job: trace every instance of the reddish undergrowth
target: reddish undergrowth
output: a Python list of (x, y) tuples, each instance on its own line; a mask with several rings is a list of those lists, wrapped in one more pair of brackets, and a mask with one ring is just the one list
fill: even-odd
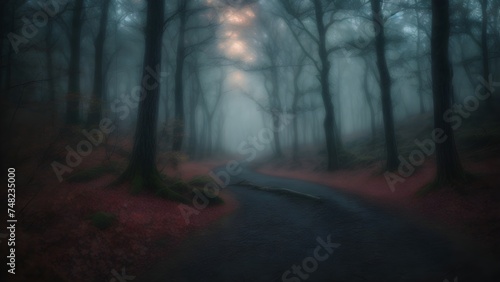
[[(209, 206), (196, 215), (191, 215), (189, 225), (183, 217), (176, 202), (162, 199), (151, 194), (131, 195), (129, 184), (113, 187), (107, 187), (116, 179), (116, 175), (108, 174), (85, 183), (58, 182), (56, 176), (49, 166), (45, 166), (36, 173), (35, 180), (30, 186), (18, 188), (18, 208), (26, 204), (29, 199), (33, 198), (19, 219), (17, 230), (17, 267), (19, 271), (15, 277), (19, 281), (113, 281), (120, 281), (113, 274), (113, 270), (121, 274), (123, 268), (127, 275), (136, 276), (158, 259), (167, 258), (190, 233), (204, 228), (237, 208), (237, 202), (229, 195), (223, 192), (220, 196), (224, 201), (223, 205)], [(177, 169), (165, 169), (172, 176), (179, 176), (186, 181), (197, 175), (205, 175), (217, 163), (209, 162), (186, 162)], [(114, 214), (117, 219), (109, 228), (102, 230), (93, 225), (88, 217), (97, 212), (104, 212)], [(99, 165), (105, 158), (105, 149), (101, 147), (94, 150), (90, 156), (86, 157), (77, 169), (81, 170)], [(124, 162), (125, 158), (114, 155), (112, 160)], [(20, 166), (19, 171), (26, 170)]]

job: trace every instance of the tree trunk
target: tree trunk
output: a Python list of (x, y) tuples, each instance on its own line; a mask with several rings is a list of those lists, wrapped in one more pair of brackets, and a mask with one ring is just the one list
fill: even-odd
[(335, 133), (335, 117), (333, 104), (331, 98), (329, 80), (329, 74), (331, 66), (328, 57), (328, 53), (326, 47), (326, 28), (323, 19), (324, 13), (321, 0), (314, 0), (315, 15), (316, 21), (316, 25), (319, 37), (318, 48), (318, 53), (321, 63), (320, 75), (321, 91), (322, 98), (325, 109), (324, 128), (326, 141), (327, 157), (327, 170), (332, 171), (339, 167), (338, 154)]
[(280, 115), (282, 110), (279, 95), (279, 87), (278, 74), (278, 70), (273, 59), (273, 66), (271, 76), (273, 87), (271, 96), (272, 102), (271, 116), (273, 125), (273, 131), (275, 155), (276, 158), (279, 158), (283, 156), (281, 148), (279, 129), (280, 125)]
[[(367, 64), (364, 77), (363, 86), (364, 94), (368, 107), (369, 107), (370, 121), (371, 137), (371, 141), (372, 145), (375, 144), (376, 138), (375, 112), (373, 103), (372, 98), (370, 94), (370, 90), (368, 82), (369, 74), (368, 76), (369, 72), (370, 69)], [(365, 63), (368, 64), (368, 60), (365, 60)]]
[(177, 45), (176, 61), (175, 84), (175, 88), (174, 92), (175, 96), (175, 116), (173, 132), (173, 145), (172, 147), (173, 151), (180, 151), (182, 148), (185, 131), (184, 117), (183, 76), (185, 57), (185, 29), (187, 18), (186, 12), (187, 5), (187, 1), (179, 1), (179, 12), (178, 16), (180, 21), (179, 26), (179, 33)]
[[(140, 187), (133, 187), (139, 189), (144, 187), (151, 190), (157, 189), (161, 180), (157, 170), (155, 154), (156, 154), (157, 128), (159, 101), (159, 85), (156, 87), (147, 87), (142, 90), (146, 92), (145, 99), (140, 101), (139, 105), (134, 144), (130, 162), (126, 170), (118, 181), (123, 181), (130, 180), (135, 185)], [(161, 67), (161, 51), (164, 20), (164, 0), (149, 0), (147, 6), (147, 18), (145, 40), (145, 49), (142, 78), (150, 77), (147, 68)]]
[(212, 123), (213, 121), (214, 120), (210, 119), (208, 120), (207, 121), (207, 126), (206, 151), (206, 155), (210, 157), (213, 155), (213, 127)]
[[(188, 118), (189, 124), (188, 122), (189, 127), (188, 146), (188, 153), (192, 156), (196, 156), (197, 139), (196, 124), (196, 112), (198, 101), (198, 95), (200, 95), (201, 88), (196, 84), (192, 84), (191, 86), (189, 98), (189, 105)], [(198, 66), (191, 66), (190, 70), (192, 71), (192, 75), (198, 76), (196, 68)]]
[[(342, 111), (340, 108), (335, 111), (335, 119), (334, 132), (335, 136), (336, 148), (337, 152), (343, 152), (342, 131)], [(340, 105), (341, 103), (341, 82), (342, 80), (340, 75), (340, 71), (334, 72), (333, 78), (334, 77), (335, 77), (339, 80), (335, 83), (334, 81), (334, 91), (335, 95), (331, 98), (333, 98), (332, 103), (335, 105)], [(351, 105), (352, 103), (352, 99), (350, 99), (351, 101)]]
[(67, 125), (74, 125), (78, 124), (80, 120), (79, 116), (80, 104), (80, 53), (81, 48), (80, 43), (81, 39), (83, 4), (84, 0), (76, 0), (72, 19), (70, 45), (70, 58), (68, 72), (69, 70), (68, 88), (66, 110), (66, 121)]
[(302, 94), (300, 91), (299, 83), (299, 79), (304, 69), (304, 62), (306, 57), (304, 55), (298, 62), (298, 67), (293, 69), (293, 98), (291, 110), (293, 115), (292, 126), (292, 157), (293, 161), (298, 162), (299, 160), (299, 141), (298, 120), (299, 109), (298, 106), (300, 97), (301, 98)]
[[(485, 81), (489, 81), (490, 71), (489, 61), (488, 38), (488, 15), (487, 11), (488, 7), (488, 0), (481, 0), (482, 19), (481, 38), (482, 61), (483, 77)], [(488, 87), (486, 87), (486, 91), (488, 91), (490, 95), (492, 94)], [(490, 105), (494, 105), (491, 102)]]
[[(420, 113), (422, 114), (425, 112), (424, 99), (423, 81), (422, 76), (422, 62), (419, 56), (420, 56), (421, 50), (421, 34), (420, 25), (421, 27), (420, 13), (418, 9), (415, 9), (416, 16), (417, 22), (417, 49), (416, 53), (417, 60), (416, 58), (417, 64), (417, 70), (418, 88), (418, 92)], [(418, 2), (415, 0), (415, 4)]]
[(380, 79), (380, 84), (382, 103), (383, 117), (385, 133), (386, 149), (387, 158), (386, 169), (390, 171), (397, 169), (399, 163), (398, 159), (397, 144), (395, 136), (393, 113), (391, 94), (391, 79), (387, 64), (385, 53), (385, 43), (384, 22), (381, 10), (381, 0), (371, 0), (372, 18), (375, 30), (378, 30), (375, 39), (377, 63)]
[(101, 14), (99, 30), (98, 34), (95, 41), (95, 64), (94, 79), (93, 90), (90, 105), (88, 121), (88, 125), (93, 125), (98, 124), (101, 119), (102, 115), (102, 104), (104, 92), (104, 80), (105, 80), (103, 60), (105, 40), (107, 27), (109, 6), (111, 1), (109, 0), (102, 0), (101, 5)]
[[(8, 89), (7, 93), (8, 97), (11, 102), (15, 102), (16, 97), (15, 96), (15, 92), (10, 89), (9, 89), (13, 84), (12, 80), (12, 76), (14, 61), (14, 50), (12, 46), (9, 41), (9, 44), (7, 44), (7, 63), (5, 67), (6, 74), (5, 75), (5, 85), (6, 89)], [(10, 12), (11, 13), (10, 18), (8, 17), (10, 20), (10, 25), (7, 30), (10, 31), (14, 30), (15, 26), (16, 14), (16, 5), (13, 3), (11, 3)], [(8, 5), (6, 5), (6, 8), (8, 8)]]
[(53, 20), (49, 19), (47, 27), (46, 40), (46, 59), (48, 79), (48, 91), (49, 103), (50, 119), (53, 125), (55, 125), (56, 121), (57, 114), (55, 86), (54, 68), (53, 65), (54, 62), (53, 57)]
[(292, 121), (293, 131), (292, 155), (292, 157), (293, 161), (298, 162), (299, 160), (298, 152), (299, 148), (298, 133), (298, 100), (299, 96), (298, 75), (296, 74), (295, 73), (293, 82), (294, 86), (294, 93), (292, 105), (292, 113), (294, 116)]
[(444, 142), (436, 142), (436, 154), (437, 170), (436, 185), (448, 185), (453, 184), (464, 178), (464, 174), (456, 147), (454, 134), (450, 124), (444, 120), (443, 116), (446, 111), (450, 109), (453, 90), (452, 81), (452, 72), (449, 57), (449, 38), (450, 34), (449, 11), (449, 0), (443, 0), (439, 1), (432, 1), (432, 31), (431, 46), (432, 68), (433, 99), (434, 105), (434, 124), (435, 130), (442, 130)]
[(196, 156), (197, 149), (196, 148), (197, 143), (196, 122), (195, 117), (196, 119), (196, 113), (195, 115), (196, 110), (196, 106), (195, 102), (191, 99), (189, 117), (189, 137), (187, 141), (188, 141), (188, 153), (192, 156)]
[(218, 133), (216, 136), (215, 144), (214, 149), (215, 152), (219, 152), (219, 153), (223, 152), (223, 136), (225, 132), (224, 131), (224, 123), (225, 119), (224, 116), (223, 111), (221, 111), (218, 116), (218, 121), (217, 119), (218, 125)]
[(203, 125), (202, 127), (200, 136), (203, 136), (203, 138), (200, 138), (199, 145), (199, 149), (198, 156), (201, 160), (202, 159), (206, 156), (207, 156), (207, 138), (208, 132), (207, 128), (208, 126), (208, 122), (205, 118), (205, 120), (203, 120)]

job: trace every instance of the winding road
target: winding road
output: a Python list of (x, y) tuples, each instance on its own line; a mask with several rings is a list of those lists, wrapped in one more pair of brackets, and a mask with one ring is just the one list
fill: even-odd
[(233, 184), (246, 179), (258, 185), (280, 187), (303, 193), (319, 196), (321, 201), (290, 193), (279, 193), (254, 189), (247, 186), (231, 185), (226, 188), (240, 203), (239, 209), (207, 230), (196, 234), (182, 245), (178, 254), (159, 262), (141, 276), (136, 277), (135, 281), (211, 282), (304, 281), (379, 281), (383, 282), (402, 281), (500, 281), (492, 269), (500, 269), (499, 265), (486, 259), (482, 259), (461, 247), (445, 236), (393, 211), (373, 205), (357, 197), (326, 187), (303, 181), (267, 176), (246, 170), (230, 180)]

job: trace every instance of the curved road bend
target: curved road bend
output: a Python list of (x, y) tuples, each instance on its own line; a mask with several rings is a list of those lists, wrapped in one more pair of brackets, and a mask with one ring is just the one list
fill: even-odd
[(458, 249), (449, 239), (415, 222), (355, 197), (330, 188), (303, 181), (267, 176), (246, 170), (238, 176), (231, 179), (233, 184), (245, 179), (260, 185), (286, 188), (294, 191), (320, 196), (320, 201), (294, 195), (259, 190), (244, 186), (229, 186), (225, 189), (231, 192), (240, 203), (239, 210), (207, 230), (195, 235), (182, 245), (178, 254), (169, 257), (153, 266), (135, 281), (211, 282), (310, 281), (378, 281), (382, 282), (399, 281), (454, 281), (456, 276), (458, 281), (500, 281), (499, 275), (488, 271), (492, 269), (500, 270), (500, 265)]

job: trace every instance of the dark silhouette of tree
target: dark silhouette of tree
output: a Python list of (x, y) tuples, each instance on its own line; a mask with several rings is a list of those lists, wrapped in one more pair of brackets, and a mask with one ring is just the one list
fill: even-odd
[(214, 21), (216, 18), (210, 15), (213, 9), (202, 2), (187, 0), (179, 0), (176, 12), (167, 21), (174, 17), (178, 19), (177, 45), (176, 48), (175, 58), (174, 97), (174, 117), (172, 147), (172, 151), (181, 151), (183, 146), (186, 133), (184, 100), (185, 90), (185, 80), (184, 73), (187, 58), (195, 52), (213, 42), (215, 38), (214, 30), (217, 25)]
[(291, 111), (294, 116), (292, 123), (293, 132), (292, 147), (292, 158), (295, 162), (299, 162), (299, 142), (298, 135), (299, 137), (298, 126), (298, 118), (297, 116), (299, 112), (299, 103), (300, 99), (305, 93), (300, 89), (299, 82), (300, 77), (305, 67), (304, 62), (307, 56), (303, 55), (298, 59), (298, 66), (292, 68), (293, 76), (293, 95), (292, 102)]
[(98, 33), (95, 39), (95, 53), (94, 62), (95, 66), (94, 73), (94, 78), (92, 94), (90, 105), (88, 120), (88, 124), (91, 125), (98, 124), (101, 119), (102, 115), (102, 104), (104, 92), (104, 86), (105, 76), (103, 59), (104, 57), (104, 51), (106, 35), (108, 20), (109, 8), (111, 0), (102, 0), (100, 4), (101, 16), (100, 15), (99, 29)]
[(202, 135), (205, 142), (200, 153), (201, 156), (212, 156), (214, 151), (213, 136), (215, 124), (214, 123), (214, 118), (220, 105), (221, 100), (224, 95), (224, 91), (225, 73), (221, 67), (220, 75), (217, 79), (216, 86), (214, 90), (214, 101), (210, 102), (207, 96), (201, 81), (200, 75), (197, 70), (195, 73), (196, 77), (196, 84), (200, 92), (201, 104), (202, 109), (204, 114), (206, 125), (205, 129), (206, 135)]
[(386, 152), (386, 169), (390, 171), (397, 169), (399, 163), (398, 158), (397, 144), (396, 140), (394, 127), (393, 108), (391, 94), (391, 79), (386, 59), (385, 50), (385, 41), (384, 20), (381, 8), (381, 0), (371, 0), (372, 16), (373, 25), (376, 31), (375, 42), (378, 72), (379, 72), (382, 107), (385, 134)]
[[(481, 46), (482, 68), (483, 78), (488, 81), (490, 74), (490, 64), (489, 59), (490, 57), (488, 44), (489, 40), (488, 31), (488, 6), (489, 0), (480, 0), (482, 14), (481, 27)], [(490, 95), (492, 94), (490, 89), (487, 88), (486, 91), (488, 91)]]
[(81, 37), (83, 21), (82, 18), (84, 7), (83, 9), (84, 0), (76, 0), (73, 12), (71, 23), (70, 50), (70, 57), (68, 70), (69, 74), (68, 82), (66, 110), (66, 121), (67, 125), (74, 125), (80, 122), (80, 117), (79, 113), (80, 109), (80, 69)]
[[(421, 114), (425, 112), (424, 99), (424, 87), (423, 74), (422, 53), (421, 49), (422, 43), (421, 44), (422, 30), (422, 21), (421, 8), (417, 6), (414, 8), (415, 12), (416, 21), (417, 35), (417, 39), (416, 41), (417, 45), (416, 50), (417, 72), (418, 86), (419, 108)], [(418, 5), (418, 1), (414, 0), (415, 5)]]
[(338, 153), (335, 135), (335, 117), (333, 104), (331, 99), (329, 77), (331, 66), (329, 59), (329, 53), (326, 46), (326, 36), (328, 29), (324, 21), (324, 15), (325, 13), (321, 0), (313, 0), (316, 23), (316, 27), (318, 34), (318, 53), (321, 64), (320, 70), (321, 94), (325, 110), (324, 128), (326, 140), (328, 161), (327, 168), (329, 170), (333, 170), (339, 167)]
[(50, 19), (47, 26), (47, 30), (45, 38), (46, 44), (46, 59), (48, 79), (48, 99), (51, 115), (51, 120), (54, 125), (56, 121), (57, 106), (56, 108), (56, 92), (54, 70), (54, 54), (53, 49), (54, 45), (54, 20)]
[(262, 43), (260, 48), (264, 63), (261, 67), (262, 69), (262, 74), (265, 80), (264, 84), (269, 103), (269, 110), (266, 112), (271, 116), (273, 131), (274, 157), (279, 158), (283, 156), (279, 131), (280, 115), (283, 111), (282, 106), (282, 102), (280, 98), (280, 88), (282, 83), (280, 81), (280, 65), (282, 65), (283, 57), (283, 48), (282, 44), (283, 40), (282, 33), (278, 28), (278, 23), (275, 19), (260, 13), (258, 19), (259, 27), (265, 30), (267, 36), (258, 40)]
[[(327, 155), (327, 169), (331, 171), (339, 168), (340, 163), (338, 158), (339, 154), (337, 138), (335, 135), (337, 132), (335, 128), (336, 124), (334, 110), (334, 106), (331, 98), (330, 81), (329, 77), (331, 66), (329, 55), (335, 50), (327, 47), (327, 35), (329, 28), (335, 23), (332, 16), (329, 21), (326, 18), (327, 10), (322, 0), (312, 0), (312, 6), (310, 10), (306, 11), (300, 11), (299, 8), (301, 1), (281, 0), (284, 9), (292, 18), (292, 20), (297, 22), (296, 26), (309, 36), (311, 40), (315, 42), (317, 49), (317, 54), (312, 54), (311, 50), (306, 50), (302, 43), (290, 20), (286, 20), (292, 33), (303, 50), (313, 62), (318, 72), (318, 76), (321, 86), (321, 96), (325, 111), (325, 115), (323, 125), (325, 136)], [(303, 22), (303, 18), (307, 16), (311, 18), (314, 24), (315, 34), (310, 31)], [(331, 4), (327, 2), (327, 6)]]
[(179, 25), (177, 46), (176, 55), (175, 85), (174, 94), (174, 117), (173, 138), (172, 149), (175, 151), (180, 151), (182, 147), (185, 132), (184, 115), (184, 80), (183, 82), (184, 67), (186, 56), (185, 37), (187, 18), (187, 7), (189, 0), (180, 0), (178, 5), (178, 11)]
[[(141, 81), (148, 80), (149, 87), (144, 87), (145, 98), (140, 101), (139, 105), (135, 136), (133, 149), (128, 167), (116, 182), (131, 181), (135, 189), (140, 189), (145, 188), (149, 190), (156, 190), (163, 187), (163, 181), (157, 169), (156, 162), (158, 108), (159, 106), (159, 81), (152, 83), (153, 78), (148, 74), (148, 68), (160, 68), (161, 64), (163, 26), (164, 20), (164, 0), (148, 0), (147, 5), (147, 16), (145, 32), (145, 48), (142, 77)], [(179, 195), (171, 191), (171, 197), (181, 199)]]
[(189, 94), (187, 98), (189, 111), (188, 112), (188, 123), (187, 144), (186, 149), (187, 153), (191, 156), (195, 156), (197, 149), (197, 142), (198, 136), (196, 128), (196, 114), (201, 96), (203, 90), (200, 86), (198, 82), (199, 72), (197, 64), (195, 58), (192, 62), (188, 62), (187, 67), (188, 71), (193, 78), (194, 83), (187, 85), (190, 91), (185, 91)]
[(444, 119), (444, 113), (451, 108), (451, 101), (453, 94), (452, 78), (453, 74), (449, 58), (449, 40), (450, 32), (449, 9), (449, 0), (442, 0), (440, 1), (432, 1), (432, 27), (431, 44), (433, 99), (434, 105), (434, 126), (436, 132), (441, 132), (439, 140), (444, 142), (436, 142), (436, 158), (437, 168), (436, 185), (450, 185), (464, 179), (464, 174), (455, 143), (454, 133), (450, 123), (447, 123)]
[(363, 57), (365, 62), (366, 68), (364, 73), (363, 84), (363, 91), (364, 97), (368, 106), (370, 117), (371, 140), (371, 144), (374, 145), (376, 141), (376, 115), (375, 111), (374, 98), (372, 94), (371, 95), (371, 90), (369, 82), (370, 74), (374, 73), (371, 61), (367, 57)]

